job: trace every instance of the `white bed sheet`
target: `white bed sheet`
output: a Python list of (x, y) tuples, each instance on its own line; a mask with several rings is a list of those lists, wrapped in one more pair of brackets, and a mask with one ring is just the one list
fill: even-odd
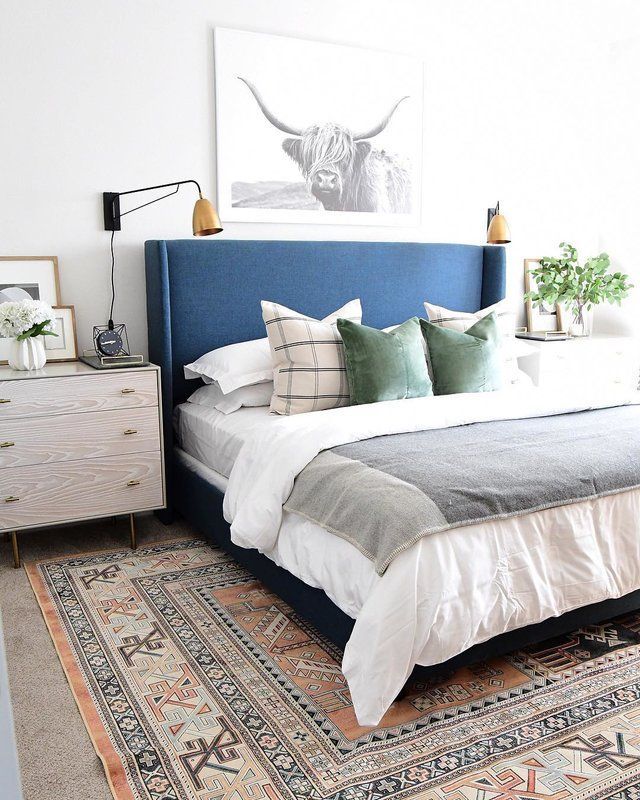
[(247, 438), (263, 426), (267, 427), (276, 421), (277, 417), (269, 413), (269, 407), (244, 407), (230, 414), (225, 414), (214, 408), (192, 403), (186, 402), (177, 406), (174, 411), (174, 428), (180, 448), (187, 453), (216, 472), (228, 478), (241, 447)]

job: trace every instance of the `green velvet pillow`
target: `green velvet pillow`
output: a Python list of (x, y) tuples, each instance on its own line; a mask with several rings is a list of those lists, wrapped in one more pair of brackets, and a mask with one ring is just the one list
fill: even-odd
[(352, 404), (363, 404), (389, 400), (420, 397), (433, 394), (427, 368), (419, 320), (415, 316), (392, 331), (386, 332), (339, 318), (336, 324), (343, 341), (347, 374)]
[(501, 337), (495, 313), (491, 312), (464, 332), (448, 329), (421, 319), (420, 323), (427, 346), (433, 381), (433, 390), (435, 395), (489, 391), (494, 391), (502, 388), (502, 367), (500, 355)]

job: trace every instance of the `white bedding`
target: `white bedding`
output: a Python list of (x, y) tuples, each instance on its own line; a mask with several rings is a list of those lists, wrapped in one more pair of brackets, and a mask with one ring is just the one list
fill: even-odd
[[(336, 409), (274, 420), (246, 433), (232, 469), (225, 499), (225, 516), (232, 524), (232, 541), (244, 547), (255, 547), (309, 584), (323, 588), (339, 608), (358, 619), (342, 660), (358, 719), (361, 725), (377, 725), (416, 663), (436, 664), (492, 636), (610, 597), (618, 597), (640, 586), (640, 491), (636, 490), (516, 517), (459, 528), (426, 537), (394, 560), (382, 578), (376, 575), (372, 564), (350, 544), (282, 509), (298, 472), (322, 449), (373, 436), (495, 419), (520, 418), (619, 404), (623, 397), (560, 396), (532, 389), (486, 394), (426, 398)], [(629, 395), (623, 402), (638, 402), (638, 397)]]
[(186, 402), (177, 406), (174, 411), (174, 429), (181, 449), (216, 472), (228, 478), (238, 453), (247, 437), (263, 427), (268, 427), (276, 421), (277, 417), (269, 413), (269, 407), (244, 407), (230, 414), (225, 414), (212, 407)]

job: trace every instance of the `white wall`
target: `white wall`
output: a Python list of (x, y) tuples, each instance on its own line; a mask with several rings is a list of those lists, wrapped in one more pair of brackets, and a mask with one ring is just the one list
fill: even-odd
[[(609, 42), (623, 40), (640, 18), (632, 0), (457, 0), (447, 3), (430, 0), (186, 0), (72, 0), (3, 0), (0, 42), (2, 64), (0, 146), (0, 253), (59, 255), (63, 302), (76, 304), (81, 346), (89, 346), (92, 323), (103, 323), (108, 315), (108, 234), (102, 230), (100, 194), (188, 177), (198, 178), (212, 197), (215, 181), (212, 30), (219, 25), (415, 54), (425, 61), (425, 100), (423, 222), (417, 229), (283, 225), (227, 224), (223, 236), (234, 238), (336, 238), (482, 242), (487, 207), (499, 199), (512, 227), (513, 243), (509, 248), (509, 292), (520, 301), (522, 258), (548, 253), (564, 238), (594, 252), (601, 242), (601, 205), (594, 201), (604, 178), (597, 114), (609, 91)], [(127, 323), (134, 351), (145, 348), (146, 332), (142, 244), (145, 239), (188, 237), (193, 197), (187, 187), (178, 196), (126, 218), (117, 240), (118, 299), (115, 317)]]
[(640, 87), (640, 26), (635, 27), (635, 37), (614, 41), (611, 45), (608, 54), (611, 69), (602, 110), (602, 145), (601, 172), (603, 179), (603, 190), (596, 202), (601, 219), (599, 223), (601, 248), (612, 254), (614, 267), (629, 273), (636, 287), (624, 305), (622, 315), (614, 305), (601, 308), (597, 320), (600, 329), (640, 335), (640, 105), (637, 100)]

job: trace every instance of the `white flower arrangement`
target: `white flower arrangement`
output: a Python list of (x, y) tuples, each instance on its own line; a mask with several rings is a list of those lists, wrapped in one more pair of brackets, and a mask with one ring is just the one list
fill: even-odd
[(54, 332), (47, 329), (53, 317), (53, 310), (49, 304), (39, 300), (24, 300), (16, 302), (8, 302), (0, 303), (0, 338), (14, 338), (21, 342), (30, 337), (45, 335), (57, 336)]

